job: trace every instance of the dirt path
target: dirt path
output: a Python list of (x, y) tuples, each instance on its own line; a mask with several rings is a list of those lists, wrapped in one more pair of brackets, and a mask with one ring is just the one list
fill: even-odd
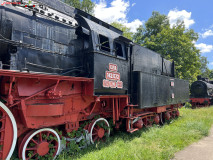
[(213, 126), (210, 131), (210, 132), (209, 136), (204, 138), (198, 142), (191, 145), (187, 147), (183, 150), (175, 154), (175, 158), (171, 159), (174, 160), (213, 160)]

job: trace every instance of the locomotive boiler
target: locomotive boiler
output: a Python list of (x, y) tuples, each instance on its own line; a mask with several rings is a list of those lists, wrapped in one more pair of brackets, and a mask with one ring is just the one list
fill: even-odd
[(188, 81), (175, 78), (174, 72), (175, 64), (164, 58), (159, 54), (134, 43), (123, 36), (121, 31), (106, 23), (82, 11), (69, 6), (58, 0), (34, 0), (30, 3), (12, 3), (8, 1), (0, 0), (1, 4), (0, 9), (0, 96), (0, 159), (10, 159), (16, 146), (17, 147), (19, 159), (37, 159), (41, 158), (54, 159), (64, 148), (68, 147), (74, 143), (80, 147), (87, 144), (92, 144), (105, 139), (110, 135), (110, 127), (114, 125), (117, 130), (124, 125), (127, 132), (131, 133), (154, 123), (158, 124), (179, 116), (178, 108), (189, 100)]
[(191, 92), (190, 101), (193, 107), (200, 106), (208, 106), (212, 104), (213, 90), (213, 82), (208, 80), (207, 78), (203, 78), (200, 76), (198, 76), (198, 80), (192, 83), (191, 86)]

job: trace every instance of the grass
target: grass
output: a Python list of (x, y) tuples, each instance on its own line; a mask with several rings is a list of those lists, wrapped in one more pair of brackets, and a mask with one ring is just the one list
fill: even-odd
[(174, 157), (174, 153), (175, 153), (183, 149), (187, 146), (199, 140), (203, 137), (208, 135), (210, 129), (213, 124), (213, 107), (208, 108), (193, 109), (187, 109), (183, 108), (180, 110), (181, 116), (177, 119), (170, 122), (172, 123), (161, 126), (155, 126), (138, 131), (130, 134), (123, 132), (118, 132), (108, 139), (107, 142), (89, 146), (88, 148), (82, 150), (74, 155), (70, 155), (64, 152), (57, 158), (60, 160), (68, 159), (91, 160), (130, 160), (134, 159), (143, 160), (168, 160)]

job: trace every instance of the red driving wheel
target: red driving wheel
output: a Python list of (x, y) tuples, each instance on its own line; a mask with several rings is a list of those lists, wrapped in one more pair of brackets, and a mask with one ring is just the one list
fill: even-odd
[(108, 127), (110, 127), (108, 122), (107, 120), (103, 118), (100, 118), (96, 120), (93, 120), (90, 124), (88, 129), (90, 137), (90, 140), (93, 145), (95, 141), (96, 142), (101, 140), (103, 140), (108, 137), (109, 137), (110, 133), (110, 128)]
[(42, 157), (46, 158), (47, 159), (55, 159), (55, 157), (59, 154), (60, 146), (60, 138), (58, 134), (52, 129), (48, 128), (44, 128), (36, 131), (32, 131), (27, 134), (22, 141), (19, 148), (19, 158), (24, 159), (22, 160), (34, 159), (38, 159)]
[(0, 103), (0, 159), (5, 159), (9, 160), (11, 157), (15, 148), (17, 139), (17, 127), (15, 119), (11, 111), (1, 102)]

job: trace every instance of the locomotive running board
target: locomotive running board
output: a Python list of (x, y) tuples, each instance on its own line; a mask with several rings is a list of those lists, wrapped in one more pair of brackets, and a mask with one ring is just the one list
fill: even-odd
[(0, 69), (0, 76), (16, 77), (23, 78), (37, 78), (41, 79), (62, 80), (66, 80), (70, 81), (68, 80), (75, 81), (85, 81), (90, 82), (94, 80), (94, 78), (77, 77), (67, 76), (55, 75), (35, 72), (23, 72), (11, 70), (6, 70)]

